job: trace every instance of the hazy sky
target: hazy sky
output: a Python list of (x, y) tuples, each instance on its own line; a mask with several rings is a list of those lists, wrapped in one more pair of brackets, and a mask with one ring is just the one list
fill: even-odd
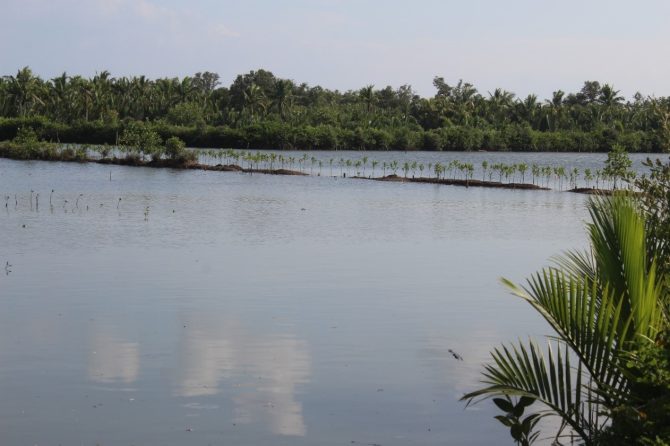
[(114, 76), (146, 74), (150, 77), (181, 76), (205, 70), (220, 73), (222, 82), (228, 86), (235, 75), (263, 67), (282, 77), (339, 90), (356, 89), (371, 83), (378, 87), (410, 84), (422, 95), (433, 95), (432, 78), (438, 74), (453, 84), (461, 78), (474, 84), (483, 94), (499, 86), (523, 96), (532, 92), (545, 99), (554, 90), (577, 91), (585, 79), (611, 83), (628, 97), (638, 91), (646, 95), (666, 96), (670, 94), (670, 1), (666, 0), (457, 0), (237, 0), (0, 0), (0, 75), (14, 74), (19, 67), (27, 66), (46, 79), (64, 72), (89, 76), (106, 69)]

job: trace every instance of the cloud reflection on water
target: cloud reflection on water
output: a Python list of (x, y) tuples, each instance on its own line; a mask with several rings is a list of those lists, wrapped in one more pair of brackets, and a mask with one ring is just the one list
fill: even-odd
[(192, 398), (212, 396), (223, 392), (223, 387), (229, 392), (233, 403), (234, 423), (239, 424), (257, 423), (268, 426), (274, 434), (291, 436), (304, 436), (306, 432), (301, 403), (296, 399), (297, 387), (308, 382), (311, 374), (311, 360), (306, 342), (287, 335), (254, 334), (247, 332), (234, 321), (228, 319), (224, 320), (202, 313), (195, 313), (187, 317), (179, 347), (178, 358), (179, 363), (174, 390), (176, 396)]
[(111, 383), (120, 382), (128, 384), (136, 381), (139, 375), (140, 367), (140, 354), (139, 343), (135, 342), (130, 342), (110, 333), (106, 330), (97, 330), (92, 336), (88, 365), (88, 376), (92, 381), (100, 383)]

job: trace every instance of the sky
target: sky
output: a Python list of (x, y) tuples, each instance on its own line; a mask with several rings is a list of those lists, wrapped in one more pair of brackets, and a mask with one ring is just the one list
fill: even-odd
[(206, 70), (219, 73), (223, 85), (229, 85), (237, 75), (261, 68), (271, 71), (277, 76), (341, 91), (373, 85), (377, 88), (410, 84), (422, 96), (433, 96), (432, 78), (442, 76), (451, 85), (461, 79), (474, 84), (483, 95), (501, 87), (522, 97), (534, 92), (543, 100), (559, 89), (569, 92), (578, 91), (587, 79), (614, 85), (627, 98), (640, 91), (643, 95), (670, 96), (670, 1), (666, 0), (466, 0), (139, 0), (0, 0), (0, 75), (12, 75), (26, 65), (43, 78), (52, 78), (64, 72), (88, 77), (106, 69), (115, 77), (143, 74), (151, 78), (192, 75)]

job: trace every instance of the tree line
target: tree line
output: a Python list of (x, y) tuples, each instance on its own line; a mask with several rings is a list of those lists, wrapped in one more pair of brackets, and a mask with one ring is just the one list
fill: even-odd
[(523, 98), (501, 88), (482, 94), (472, 84), (461, 81), (451, 86), (441, 77), (434, 77), (435, 95), (421, 98), (410, 86), (376, 88), (372, 85), (344, 92), (279, 78), (263, 69), (237, 76), (228, 87), (222, 86), (218, 73), (204, 72), (181, 78), (114, 77), (106, 70), (90, 78), (64, 74), (45, 81), (26, 67), (0, 79), (0, 140), (13, 139), (20, 127), (30, 127), (44, 140), (77, 143), (118, 143), (119, 136), (128, 125), (140, 122), (150, 127), (164, 139), (177, 136), (193, 147), (228, 147), (257, 149), (458, 150), (578, 151), (608, 151), (616, 143), (631, 151), (660, 152), (670, 151), (670, 97), (645, 97), (638, 93), (628, 101), (611, 85), (588, 80), (578, 92), (555, 91), (550, 99), (543, 101), (533, 94)]

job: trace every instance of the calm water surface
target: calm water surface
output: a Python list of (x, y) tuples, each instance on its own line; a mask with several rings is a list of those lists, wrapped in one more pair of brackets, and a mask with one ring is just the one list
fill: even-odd
[[(509, 191), (312, 177), (290, 177), (0, 160), (0, 407), (0, 445), (202, 445), (511, 444), (505, 429), (495, 423), (490, 403), (465, 409), (458, 397), (475, 387), (489, 350), (501, 342), (550, 332), (533, 312), (498, 285), (500, 275), (520, 281), (563, 249), (583, 247), (584, 196), (552, 191)], [(450, 357), (449, 348), (462, 354), (463, 362)]]

